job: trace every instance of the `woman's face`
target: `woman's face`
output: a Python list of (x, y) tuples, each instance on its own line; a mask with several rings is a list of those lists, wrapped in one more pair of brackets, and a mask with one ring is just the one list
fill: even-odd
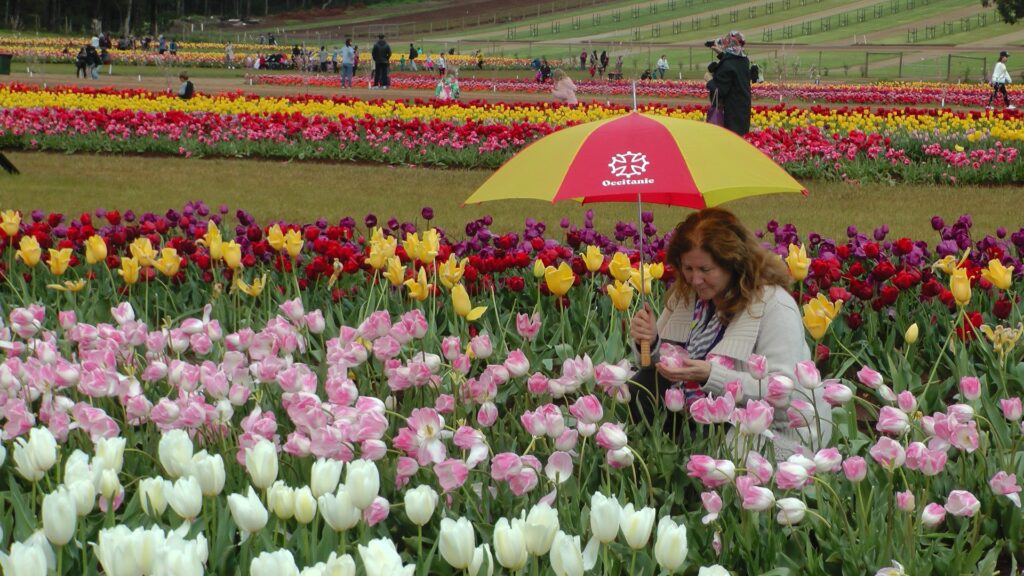
[(729, 288), (732, 280), (732, 273), (717, 264), (709, 253), (698, 247), (684, 254), (680, 261), (680, 269), (686, 282), (692, 287), (697, 297), (703, 300), (715, 300), (722, 296)]

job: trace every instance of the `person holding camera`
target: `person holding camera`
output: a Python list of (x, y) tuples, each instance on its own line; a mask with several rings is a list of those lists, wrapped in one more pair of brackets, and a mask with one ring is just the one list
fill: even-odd
[(742, 33), (733, 31), (717, 40), (709, 41), (704, 44), (714, 51), (717, 59), (708, 66), (708, 71), (712, 76), (707, 88), (717, 95), (717, 105), (724, 113), (724, 127), (741, 136), (749, 132), (752, 99), (751, 92), (750, 61), (744, 51), (745, 39)]

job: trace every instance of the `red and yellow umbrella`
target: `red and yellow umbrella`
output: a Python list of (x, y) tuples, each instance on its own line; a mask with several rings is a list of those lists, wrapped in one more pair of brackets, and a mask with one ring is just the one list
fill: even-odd
[(747, 196), (786, 192), (806, 193), (804, 187), (767, 156), (742, 138), (723, 128), (703, 122), (633, 113), (627, 115), (578, 125), (555, 132), (531, 144), (501, 167), (465, 202), (469, 204), (501, 199), (524, 198), (554, 201), (573, 199), (589, 202), (647, 202), (700, 209)]

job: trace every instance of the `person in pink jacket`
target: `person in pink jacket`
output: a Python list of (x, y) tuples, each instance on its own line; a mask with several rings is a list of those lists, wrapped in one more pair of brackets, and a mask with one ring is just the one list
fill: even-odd
[(561, 69), (555, 69), (552, 75), (553, 83), (552, 95), (560, 102), (574, 107), (578, 102), (576, 95), (577, 88), (570, 77)]

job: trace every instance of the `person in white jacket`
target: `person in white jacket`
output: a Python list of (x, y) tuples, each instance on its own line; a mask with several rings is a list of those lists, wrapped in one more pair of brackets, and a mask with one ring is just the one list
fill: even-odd
[(991, 83), (993, 90), (988, 102), (987, 108), (993, 109), (993, 102), (1001, 92), (1005, 107), (1011, 110), (1017, 109), (1010, 102), (1006, 86), (1011, 83), (1012, 79), (1007, 69), (1006, 64), (1009, 55), (1007, 51), (1002, 51), (994, 67), (991, 79)]

